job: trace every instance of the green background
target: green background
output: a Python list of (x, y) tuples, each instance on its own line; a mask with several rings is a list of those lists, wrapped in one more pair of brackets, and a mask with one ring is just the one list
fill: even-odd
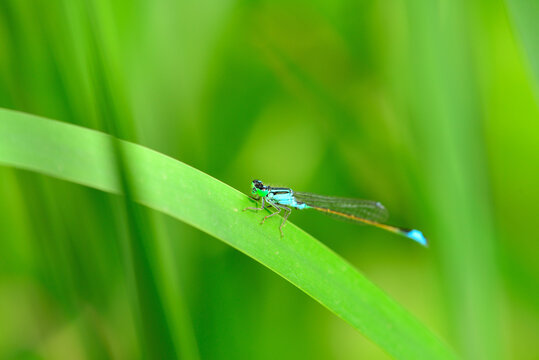
[[(455, 348), (465, 359), (539, 358), (539, 273), (538, 256), (539, 170), (538, 51), (535, 23), (539, 8), (533, 1), (243, 1), (52, 1), (8, 0), (0, 2), (0, 106), (97, 129), (148, 147), (182, 161), (246, 193), (253, 178), (303, 191), (380, 200), (390, 210), (392, 223), (419, 228), (431, 239), (429, 249), (380, 230), (338, 222), (315, 213), (293, 213), (291, 220), (336, 251)], [(77, 359), (138, 358), (162, 348), (164, 358), (175, 355), (189, 359), (385, 359), (389, 356), (350, 326), (271, 271), (223, 243), (169, 217), (105, 193), (33, 173), (0, 166), (0, 358)], [(135, 272), (150, 292), (143, 313), (153, 318), (152, 336), (142, 339), (136, 327), (146, 323), (131, 290), (127, 238), (138, 238), (147, 253)], [(264, 225), (278, 227), (278, 218)]]

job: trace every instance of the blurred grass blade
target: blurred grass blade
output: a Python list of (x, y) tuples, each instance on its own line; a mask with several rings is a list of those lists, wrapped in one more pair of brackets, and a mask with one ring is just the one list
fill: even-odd
[(441, 2), (425, 0), (410, 3), (410, 39), (417, 51), (409, 53), (413, 83), (409, 99), (418, 136), (417, 145), (419, 162), (425, 166), (422, 189), (427, 189), (437, 228), (437, 243), (431, 250), (437, 255), (443, 278), (441, 284), (446, 289), (444, 298), (450, 311), (453, 344), (465, 358), (494, 360), (502, 357), (502, 333), (499, 312), (500, 286), (497, 275), (495, 225), (490, 206), (491, 197), (483, 122), (476, 81), (472, 75), (473, 58), (470, 52), (472, 45), (469, 21), (461, 14), (469, 12), (470, 2), (456, 1), (444, 3), (444, 12), (440, 11)]
[(537, 27), (537, 23), (539, 16), (539, 2), (535, 0), (507, 0), (508, 8), (517, 32), (521, 39), (523, 47), (533, 75), (536, 100), (539, 105), (539, 39)]
[[(286, 228), (286, 238), (281, 238), (275, 226), (259, 226), (260, 215), (248, 212), (242, 213), (241, 209), (252, 204), (245, 195), (209, 176), (180, 162), (139, 145), (117, 140), (117, 145), (121, 147), (132, 182), (132, 196), (136, 201), (183, 221), (223, 241), (255, 259), (288, 280), (352, 325), (394, 357), (401, 359), (444, 359), (456, 357), (451, 349), (420, 323), (335, 253), (291, 223)], [(115, 139), (103, 133), (14, 111), (0, 110), (0, 163), (6, 165), (35, 171), (109, 192), (118, 193), (120, 188), (112, 149)]]

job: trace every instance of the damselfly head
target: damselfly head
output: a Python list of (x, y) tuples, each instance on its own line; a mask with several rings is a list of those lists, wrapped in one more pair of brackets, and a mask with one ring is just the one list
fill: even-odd
[(268, 193), (268, 191), (267, 186), (266, 186), (259, 180), (253, 180), (252, 183), (252, 194), (257, 195), (263, 197), (267, 195)]

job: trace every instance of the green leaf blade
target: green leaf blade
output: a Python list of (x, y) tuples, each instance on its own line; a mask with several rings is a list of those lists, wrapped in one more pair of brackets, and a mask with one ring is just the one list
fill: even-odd
[(0, 164), (31, 170), (112, 193), (120, 193), (120, 188), (112, 148), (115, 141), (121, 146), (132, 188), (133, 198), (139, 202), (191, 225), (221, 240), (256, 260), (289, 281), (356, 328), (391, 355), (399, 359), (449, 359), (457, 357), (446, 344), (333, 251), (291, 223), (285, 227), (285, 237), (281, 238), (277, 226), (271, 222), (263, 226), (259, 225), (261, 214), (241, 211), (252, 204), (244, 194), (213, 178), (185, 164), (142, 146), (118, 140), (100, 132), (8, 110), (0, 110)]

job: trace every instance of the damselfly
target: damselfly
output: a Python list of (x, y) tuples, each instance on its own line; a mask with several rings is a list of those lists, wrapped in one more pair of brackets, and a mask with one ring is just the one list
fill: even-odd
[(365, 200), (318, 195), (300, 192), (296, 192), (289, 188), (279, 187), (272, 187), (264, 184), (259, 180), (252, 180), (252, 193), (257, 201), (261, 199), (261, 208), (248, 207), (243, 210), (263, 210), (267, 208), (274, 208), (274, 212), (264, 217), (261, 223), (265, 223), (265, 220), (284, 211), (284, 215), (280, 227), (281, 237), (283, 234), (283, 227), (290, 213), (292, 208), (300, 210), (305, 209), (314, 209), (327, 214), (343, 219), (370, 225), (407, 237), (415, 241), (424, 246), (427, 246), (427, 240), (424, 236), (421, 231), (414, 229), (407, 229), (383, 223), (388, 219), (388, 213), (386, 209), (380, 202)]

